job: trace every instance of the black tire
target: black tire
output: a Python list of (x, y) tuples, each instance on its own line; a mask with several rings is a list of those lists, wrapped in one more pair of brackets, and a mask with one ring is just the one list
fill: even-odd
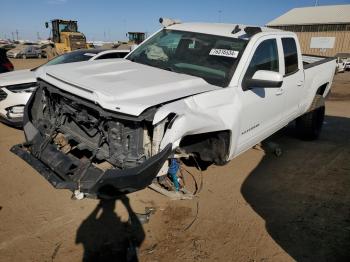
[(308, 112), (296, 119), (296, 127), (298, 135), (301, 139), (306, 140), (313, 140), (318, 139), (319, 136), (321, 132), (324, 120), (325, 112), (324, 98), (320, 95), (316, 95), (316, 96)]

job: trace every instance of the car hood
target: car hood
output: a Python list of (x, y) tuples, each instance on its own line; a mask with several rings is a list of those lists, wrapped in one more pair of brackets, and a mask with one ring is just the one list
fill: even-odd
[(221, 88), (210, 84), (200, 78), (184, 74), (180, 74), (137, 63), (124, 59), (113, 59), (115, 60), (93, 61), (51, 66), (39, 71), (40, 72), (37, 76), (59, 88), (94, 102), (106, 109), (131, 115), (139, 116), (146, 109), (155, 105), (200, 93), (218, 89)]
[(27, 83), (36, 82), (35, 73), (31, 71), (29, 70), (31, 69), (26, 69), (24, 70), (19, 70), (6, 73), (2, 74), (0, 74), (0, 86), (2, 87), (12, 85), (22, 84)]

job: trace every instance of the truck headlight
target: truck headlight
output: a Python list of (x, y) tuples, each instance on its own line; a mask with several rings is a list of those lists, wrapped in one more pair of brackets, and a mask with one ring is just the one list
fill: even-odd
[(32, 93), (37, 87), (37, 83), (35, 82), (31, 82), (33, 83), (28, 83), (15, 85), (7, 86), (5, 88), (10, 91), (14, 93)]

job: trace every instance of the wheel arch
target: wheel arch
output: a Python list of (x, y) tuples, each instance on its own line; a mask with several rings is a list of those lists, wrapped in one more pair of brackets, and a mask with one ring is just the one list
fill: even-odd
[(220, 130), (211, 132), (187, 135), (181, 138), (181, 139), (178, 147), (186, 153), (195, 155), (205, 162), (211, 162), (217, 165), (222, 165), (226, 164), (229, 158), (231, 141), (232, 139), (231, 130)]
[(320, 95), (324, 97), (325, 97), (325, 93), (327, 88), (329, 84), (329, 82), (327, 82), (323, 84), (319, 87), (318, 88), (316, 92), (315, 97), (316, 95)]

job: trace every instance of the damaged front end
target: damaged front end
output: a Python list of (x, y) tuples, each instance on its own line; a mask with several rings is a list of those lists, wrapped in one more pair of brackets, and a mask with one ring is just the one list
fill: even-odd
[(172, 145), (168, 144), (160, 151), (160, 143), (167, 121), (163, 121), (160, 125), (153, 126), (152, 123), (156, 108), (148, 109), (138, 117), (121, 114), (104, 110), (98, 105), (86, 100), (77, 97), (59, 89), (40, 79), (38, 81), (39, 86), (27, 104), (23, 122), (26, 139), (26, 143), (12, 147), (12, 151), (32, 166), (56, 188), (68, 189), (75, 193), (77, 197), (85, 196), (90, 197), (106, 197), (140, 190), (150, 185), (172, 153)]

